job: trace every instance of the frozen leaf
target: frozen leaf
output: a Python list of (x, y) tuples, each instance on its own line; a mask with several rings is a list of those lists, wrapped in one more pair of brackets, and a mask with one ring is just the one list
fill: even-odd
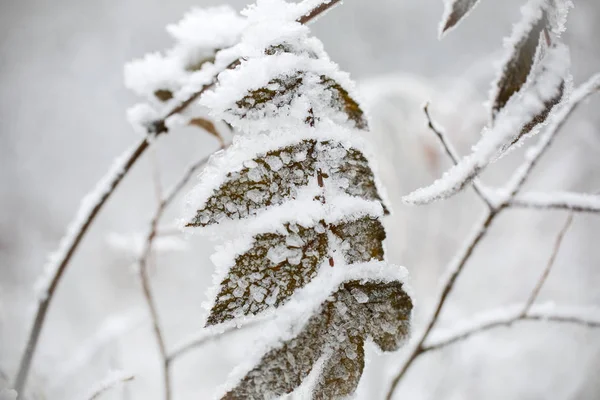
[[(295, 197), (297, 188), (307, 185), (311, 176), (315, 176), (316, 170), (315, 147), (316, 141), (306, 140), (294, 145), (269, 152), (248, 162), (248, 166), (237, 172), (229, 173), (225, 181), (206, 202), (188, 226), (206, 226), (217, 223), (223, 218), (236, 219), (241, 219), (255, 214), (266, 207), (281, 204), (285, 201)], [(275, 163), (276, 159), (280, 159), (283, 165)], [(296, 174), (295, 171), (301, 171), (303, 174)]]
[(368, 161), (362, 152), (351, 148), (346, 153), (341, 162), (332, 167), (331, 173), (334, 178), (343, 182), (347, 179), (347, 186), (344, 190), (350, 195), (367, 199), (380, 201), (386, 215), (389, 213), (378, 192), (375, 178)]
[(507, 149), (521, 140), (521, 138), (529, 133), (537, 126), (544, 123), (555, 108), (562, 100), (564, 96), (565, 88), (564, 81), (559, 87), (559, 91), (555, 97), (551, 99), (544, 102), (544, 110), (535, 115), (523, 128), (520, 133), (509, 145), (504, 147), (501, 151), (502, 152), (506, 151)]
[(354, 122), (357, 129), (368, 129), (368, 124), (363, 111), (359, 105), (339, 83), (332, 79), (322, 75), (321, 78), (321, 82), (332, 95), (331, 107), (340, 107), (343, 112), (347, 115), (350, 120)]
[(382, 202), (377, 190), (373, 173), (365, 156), (358, 150), (352, 148), (346, 149), (342, 144), (330, 141), (318, 142), (312, 139), (302, 141), (297, 144), (269, 152), (245, 163), (246, 167), (239, 171), (229, 173), (224, 181), (197, 211), (196, 216), (187, 226), (207, 226), (217, 223), (223, 219), (242, 219), (256, 214), (261, 210), (268, 207), (278, 205), (295, 198), (299, 188), (307, 186), (311, 180), (317, 181), (316, 173), (319, 168), (323, 168), (326, 175), (332, 177), (333, 182), (342, 190), (350, 195), (368, 200)]
[(346, 263), (350, 264), (354, 263), (371, 261), (372, 259), (382, 261), (384, 257), (383, 241), (386, 236), (385, 231), (381, 223), (378, 219), (370, 217), (365, 217), (355, 221), (347, 222), (335, 225), (330, 228), (333, 234), (339, 238)]
[(498, 112), (503, 109), (510, 99), (523, 88), (534, 67), (536, 53), (540, 44), (541, 35), (543, 31), (547, 26), (546, 10), (542, 7), (545, 5), (538, 0), (532, 0), (527, 8), (523, 10), (524, 15), (522, 23), (516, 26), (511, 38), (507, 42), (507, 46), (509, 54), (503, 66), (499, 76), (494, 86), (492, 104), (492, 117), (495, 118)]
[[(331, 399), (342, 398), (352, 394), (359, 382), (364, 365), (364, 341), (369, 338), (384, 351), (396, 351), (408, 335), (412, 305), (410, 298), (404, 291), (400, 282), (395, 281), (388, 283), (351, 281), (343, 284), (321, 307), (318, 313), (312, 316), (297, 336), (267, 353), (260, 361), (223, 399), (230, 400), (257, 398), (273, 398), (290, 393), (296, 389), (308, 375), (315, 364), (324, 355), (328, 357), (319, 377), (314, 397), (320, 399)], [(353, 294), (358, 289), (368, 297), (368, 302), (359, 302)]]
[(251, 247), (242, 254), (236, 257), (233, 265), (220, 285), (220, 290), (207, 321), (207, 325), (214, 325), (247, 315), (255, 315), (273, 307), (279, 307), (289, 299), (297, 290), (302, 288), (316, 276), (318, 268), (324, 261), (332, 249), (332, 245), (329, 241), (327, 231), (330, 230), (340, 242), (340, 250), (347, 264), (366, 262), (373, 260), (382, 261), (384, 257), (383, 241), (385, 237), (385, 230), (377, 218), (371, 217), (364, 217), (357, 220), (328, 225), (320, 221), (316, 226), (304, 227), (298, 224), (289, 223), (285, 225), (285, 233), (264, 233), (254, 237)]
[(341, 344), (326, 361), (319, 380), (313, 394), (313, 400), (324, 400), (344, 398), (354, 393), (362, 375), (365, 363), (364, 350), (364, 339), (360, 336), (351, 336)]
[[(300, 98), (304, 101), (314, 102), (314, 105), (306, 110), (306, 114), (303, 119), (306, 124), (313, 125), (321, 113), (319, 104), (305, 94), (316, 87), (326, 94), (321, 97), (328, 97), (325, 105), (336, 111), (344, 113), (357, 129), (366, 129), (368, 125), (364, 113), (358, 104), (341, 85), (334, 80), (324, 75), (318, 75), (311, 72), (300, 71), (290, 75), (286, 75), (272, 79), (266, 86), (251, 91), (241, 99), (236, 102), (237, 109), (228, 110), (243, 118), (259, 118), (272, 112), (277, 113), (277, 110), (285, 106), (291, 106), (293, 102)], [(267, 54), (276, 51), (277, 47), (267, 48)], [(281, 51), (291, 50), (281, 44)]]
[(456, 165), (452, 167), (439, 179), (429, 186), (418, 189), (403, 198), (405, 202), (413, 204), (427, 204), (440, 199), (448, 198), (459, 192), (467, 185), (490, 164), (505, 154), (507, 149), (522, 136), (525, 131), (552, 110), (548, 107), (562, 97), (565, 82), (569, 74), (570, 59), (568, 49), (563, 45), (558, 43), (551, 46), (531, 80), (519, 94), (518, 101), (510, 101), (499, 115), (494, 126), (488, 129), (469, 155), (461, 159)]
[(472, 10), (479, 1), (480, 0), (447, 0), (445, 6), (445, 10), (440, 27), (440, 36), (441, 36), (450, 29), (456, 26), (462, 19), (466, 17), (468, 13)]
[(212, 325), (224, 322), (243, 315), (254, 315), (271, 307), (278, 307), (298, 289), (304, 286), (316, 275), (317, 269), (326, 257), (328, 249), (327, 233), (322, 225), (321, 229), (307, 228), (294, 224), (287, 224), (287, 234), (266, 233), (256, 236), (252, 247), (246, 252), (235, 259), (235, 263), (222, 283), (220, 292), (206, 324)]

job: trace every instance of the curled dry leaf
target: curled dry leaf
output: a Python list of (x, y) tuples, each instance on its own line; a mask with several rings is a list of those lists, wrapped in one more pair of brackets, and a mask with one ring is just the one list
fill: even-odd
[(204, 130), (217, 138), (222, 147), (224, 143), (223, 139), (212, 121), (203, 118), (197, 117), (193, 118), (189, 121), (189, 125), (195, 126), (200, 128)]

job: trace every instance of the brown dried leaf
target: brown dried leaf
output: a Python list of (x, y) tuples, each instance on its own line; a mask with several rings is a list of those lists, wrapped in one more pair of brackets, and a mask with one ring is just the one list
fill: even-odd
[(223, 146), (224, 142), (220, 134), (216, 128), (213, 122), (203, 118), (197, 117), (193, 118), (189, 121), (189, 125), (196, 126), (202, 129), (216, 137), (220, 144)]
[[(246, 167), (237, 172), (229, 173), (225, 181), (214, 193), (187, 226), (206, 226), (217, 223), (224, 218), (233, 219), (242, 219), (254, 215), (266, 207), (281, 204), (296, 197), (297, 188), (306, 186), (311, 179), (316, 179), (317, 165), (325, 163), (330, 167), (329, 174), (339, 180), (345, 179), (349, 184), (344, 190), (350, 195), (373, 201), (382, 201), (378, 193), (373, 173), (367, 160), (361, 152), (355, 149), (346, 150), (341, 144), (326, 141), (318, 143), (314, 140), (304, 140), (297, 144), (274, 150), (252, 160), (253, 167)], [(331, 160), (332, 149), (345, 150), (345, 156)]]
[(313, 395), (313, 400), (324, 400), (345, 398), (353, 394), (359, 384), (364, 368), (365, 361), (364, 346), (364, 339), (360, 336), (347, 337), (349, 338), (326, 360), (321, 372), (321, 375), (315, 388)]
[(559, 87), (559, 91), (556, 96), (549, 101), (544, 102), (545, 107), (544, 110), (532, 118), (532, 120), (523, 127), (519, 135), (508, 145), (503, 148), (502, 151), (503, 152), (521, 140), (521, 138), (529, 133), (537, 126), (545, 122), (552, 111), (561, 101), (564, 95), (565, 84), (564, 80)]
[[(300, 96), (301, 88), (304, 85), (307, 73), (302, 70), (291, 75), (287, 75), (277, 78), (272, 79), (266, 86), (252, 91), (236, 102), (237, 110), (230, 110), (237, 114), (242, 118), (247, 118), (250, 111), (263, 110), (266, 104), (274, 105), (278, 108), (285, 106), (290, 105), (294, 99)], [(353, 121), (357, 129), (366, 129), (368, 124), (364, 113), (358, 104), (341, 85), (334, 80), (323, 75), (318, 77), (323, 88), (323, 90), (331, 94), (331, 98), (330, 107), (338, 110), (344, 113), (348, 116), (349, 120)], [(314, 110), (311, 108), (308, 113), (313, 113), (313, 115), (307, 115), (305, 120), (314, 122)], [(266, 51), (279, 51), (275, 48), (271, 48)], [(281, 47), (280, 51), (285, 51), (287, 47)]]
[[(320, 265), (326, 257), (328, 250), (327, 234), (324, 226), (307, 228), (293, 224), (287, 224), (287, 234), (266, 233), (256, 236), (250, 250), (235, 259), (235, 263), (221, 284), (221, 288), (207, 322), (207, 326), (224, 322), (240, 316), (255, 315), (271, 307), (278, 307), (293, 295), (296, 290), (303, 287), (314, 278)], [(286, 258), (276, 263), (272, 263), (272, 258), (279, 258), (281, 254)]]
[(290, 223), (286, 225), (287, 234), (265, 233), (256, 236), (250, 249), (236, 258), (225, 279), (221, 282), (220, 289), (206, 324), (208, 326), (225, 322), (242, 316), (255, 315), (271, 307), (278, 307), (286, 302), (297, 290), (302, 288), (316, 276), (318, 268), (330, 252), (330, 246), (327, 232), (328, 228), (341, 241), (341, 251), (347, 264), (351, 264), (375, 260), (382, 261), (384, 257), (383, 241), (385, 237), (385, 230), (377, 218), (364, 217), (357, 220), (328, 226), (321, 222), (312, 228)]
[(337, 180), (343, 178), (348, 179), (349, 184), (345, 191), (350, 195), (367, 199), (379, 201), (382, 205), (385, 216), (390, 213), (379, 194), (373, 172), (366, 157), (359, 151), (355, 149), (349, 149), (342, 162), (332, 168), (331, 173)]
[(321, 307), (319, 312), (312, 316), (299, 334), (279, 347), (267, 353), (256, 366), (241, 381), (238, 385), (224, 396), (222, 400), (273, 398), (290, 393), (298, 387), (310, 372), (317, 361), (322, 357), (326, 357), (314, 395), (318, 399), (338, 399), (352, 394), (359, 382), (364, 365), (364, 341), (369, 337), (384, 351), (396, 351), (409, 334), (412, 305), (410, 298), (404, 291), (400, 282), (383, 283), (350, 281), (343, 284)]
[(514, 46), (514, 49), (508, 60), (503, 67), (499, 78), (495, 85), (496, 89), (492, 103), (492, 118), (494, 119), (499, 111), (503, 109), (513, 95), (519, 92), (524, 86), (534, 67), (536, 53), (540, 43), (541, 34), (547, 24), (547, 19), (544, 12), (539, 20), (533, 22), (531, 26)]
[(447, 31), (452, 28), (466, 16), (474, 7), (480, 0), (454, 0), (446, 6), (448, 8), (445, 13), (446, 17), (441, 26), (441, 35)]
[(173, 95), (172, 91), (165, 89), (159, 89), (154, 92), (154, 96), (159, 100), (163, 102), (165, 102), (172, 99)]
[(377, 218), (369, 217), (364, 217), (360, 219), (335, 225), (330, 227), (331, 232), (340, 239), (342, 251), (347, 264), (366, 262), (373, 260), (383, 261), (384, 257), (383, 241), (386, 237), (385, 229), (381, 223)]

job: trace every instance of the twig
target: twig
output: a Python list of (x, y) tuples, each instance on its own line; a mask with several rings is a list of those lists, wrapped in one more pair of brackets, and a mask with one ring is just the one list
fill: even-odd
[(587, 317), (574, 313), (542, 312), (537, 312), (534, 307), (524, 316), (521, 311), (517, 310), (511, 314), (499, 316), (482, 323), (475, 317), (472, 322), (461, 323), (461, 325), (469, 327), (439, 339), (434, 339), (423, 346), (422, 354), (430, 351), (437, 350), (467, 339), (472, 336), (480, 334), (497, 328), (510, 326), (518, 322), (533, 321), (563, 323), (578, 325), (590, 328), (600, 328), (600, 318)]
[(177, 359), (193, 350), (213, 341), (219, 339), (219, 340), (231, 334), (257, 325), (260, 323), (264, 322), (264, 319), (258, 318), (240, 327), (236, 326), (232, 326), (221, 332), (215, 331), (210, 331), (202, 334), (192, 339), (186, 341), (175, 347), (175, 349), (169, 354), (168, 359), (169, 363), (173, 363)]
[(125, 373), (114, 373), (109, 375), (106, 379), (98, 384), (97, 388), (93, 389), (86, 399), (90, 400), (94, 400), (98, 398), (103, 394), (113, 388), (119, 384), (128, 382), (132, 381), (135, 377), (134, 375)]
[(455, 260), (451, 264), (448, 277), (444, 280), (444, 284), (441, 292), (438, 296), (433, 314), (430, 318), (425, 329), (420, 335), (414, 347), (410, 352), (408, 357), (392, 381), (386, 399), (391, 400), (394, 392), (398, 384), (416, 359), (423, 353), (424, 344), (436, 323), (444, 305), (458, 277), (476, 248), (481, 241), (485, 236), (492, 223), (500, 211), (494, 209), (486, 212), (482, 221), (477, 227), (471, 238)]
[(62, 239), (58, 250), (44, 268), (50, 276), (48, 285), (43, 296), (39, 300), (34, 320), (20, 364), (15, 382), (15, 389), (22, 394), (33, 358), (50, 303), (55, 293), (59, 283), (70, 261), (81, 241), (100, 211), (136, 162), (150, 145), (150, 138), (145, 138), (130, 150), (126, 151), (98, 184), (95, 190), (83, 200), (76, 217), (69, 227), (67, 235)]
[(447, 299), (458, 277), (463, 270), (467, 262), (497, 216), (505, 209), (510, 206), (510, 203), (520, 191), (543, 154), (547, 151), (556, 135), (577, 106), (591, 95), (600, 89), (600, 74), (593, 77), (587, 82), (574, 91), (571, 97), (553, 117), (540, 140), (527, 154), (526, 160), (510, 179), (505, 191), (506, 195), (501, 202), (485, 213), (481, 223), (477, 225), (475, 232), (462, 250), (449, 267), (449, 275), (445, 280), (432, 314), (424, 330), (419, 336), (405, 361), (392, 381), (386, 399), (391, 400), (399, 383), (413, 363), (423, 352), (425, 342), (429, 336), (438, 320)]
[(554, 265), (558, 253), (564, 238), (572, 223), (573, 219), (573, 214), (571, 213), (567, 218), (564, 225), (557, 236), (552, 253), (545, 268), (536, 285), (524, 306), (521, 316), (525, 317), (538, 297), (540, 292), (544, 285)]
[(322, 2), (322, 3), (307, 14), (299, 18), (297, 21), (302, 24), (306, 24), (310, 22), (330, 9), (342, 1), (340, 0), (326, 0)]
[[(102, 182), (106, 182), (106, 189), (90, 208), (86, 207), (80, 208), (77, 218), (72, 222), (69, 234), (62, 239), (58, 252), (59, 256), (52, 263), (50, 283), (47, 288), (45, 297), (40, 300), (36, 311), (33, 324), (27, 340), (24, 352), (19, 365), (17, 376), (15, 380), (15, 388), (21, 394), (25, 386), (33, 358), (50, 303), (72, 257), (89, 228), (106, 202), (112, 195), (119, 184), (137, 161), (144, 153), (157, 135), (167, 132), (166, 119), (185, 110), (207, 90), (216, 83), (216, 75), (211, 82), (203, 86), (181, 103), (165, 113), (164, 117), (153, 122), (148, 128), (149, 136), (141, 141), (131, 153), (127, 152), (127, 158), (123, 165), (123, 169), (115, 171), (111, 169)], [(325, 1), (306, 15), (297, 20), (304, 24), (309, 22), (339, 2), (340, 0)], [(240, 59), (229, 64), (227, 68), (234, 68), (240, 64)]]
[(144, 297), (150, 312), (154, 332), (157, 342), (162, 362), (165, 400), (170, 400), (172, 395), (171, 391), (170, 362), (166, 347), (166, 344), (160, 322), (155, 299), (152, 290), (148, 273), (148, 264), (152, 255), (152, 249), (154, 240), (157, 236), (159, 222), (167, 208), (181, 191), (193, 176), (195, 172), (205, 164), (209, 156), (205, 156), (200, 160), (192, 165), (187, 169), (182, 177), (159, 203), (151, 222), (149, 232), (146, 238), (145, 245), (139, 260), (139, 271)]
[(520, 311), (511, 313), (504, 315), (500, 313), (487, 313), (494, 316), (492, 320), (487, 320), (483, 323), (466, 324), (472, 327), (455, 334), (451, 335), (443, 340), (424, 345), (422, 353), (429, 351), (438, 349), (465, 339), (472, 335), (502, 326), (509, 326), (513, 323), (520, 321), (531, 320), (544, 320), (556, 322), (566, 322), (585, 325), (592, 327), (600, 326), (600, 321), (587, 320), (578, 316), (568, 315), (536, 314), (532, 308), (553, 267), (564, 238), (573, 221), (573, 214), (570, 214), (558, 234), (550, 257), (545, 268), (524, 305)]
[[(451, 143), (447, 138), (445, 133), (441, 129), (437, 128), (432, 119), (429, 112), (429, 103), (426, 103), (423, 108), (425, 114), (428, 122), (428, 126), (438, 138), (447, 155), (448, 155), (455, 165), (457, 165), (460, 158), (457, 151), (456, 151)], [(472, 187), (481, 200), (487, 205), (488, 209), (494, 209), (493, 204), (485, 192), (478, 179), (474, 178)]]
[(551, 193), (553, 192), (543, 193), (530, 192), (524, 193), (514, 198), (510, 203), (510, 207), (537, 209), (543, 210), (547, 209), (552, 210), (569, 210), (573, 212), (592, 213), (600, 213), (600, 196), (596, 195), (561, 192)]

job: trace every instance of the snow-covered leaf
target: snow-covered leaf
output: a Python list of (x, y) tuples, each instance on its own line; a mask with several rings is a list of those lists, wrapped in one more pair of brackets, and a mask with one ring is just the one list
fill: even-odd
[(547, 28), (546, 5), (546, 1), (535, 0), (531, 0), (527, 6), (523, 8), (523, 18), (520, 24), (516, 25), (511, 37), (506, 41), (507, 55), (498, 78), (494, 85), (491, 103), (492, 109), (492, 117), (495, 118), (498, 112), (503, 109), (512, 96), (519, 92), (524, 86), (534, 67), (536, 53), (540, 44), (541, 35), (544, 29)]
[[(270, 308), (279, 307), (297, 291), (302, 288), (316, 276), (319, 267), (334, 248), (339, 248), (346, 263), (351, 264), (384, 259), (384, 251), (382, 243), (385, 238), (385, 230), (377, 218), (368, 216), (352, 221), (347, 221), (329, 225), (322, 221), (315, 226), (307, 227), (291, 223), (285, 224), (285, 233), (263, 233), (254, 237), (250, 248), (237, 257), (220, 285), (220, 289), (207, 321), (207, 326), (222, 323), (242, 316), (255, 315)], [(336, 243), (329, 243), (328, 230), (336, 237)]]
[(202, 227), (218, 223), (224, 219), (242, 219), (256, 214), (264, 208), (281, 204), (296, 197), (299, 189), (317, 180), (317, 170), (321, 169), (340, 189), (350, 195), (374, 201), (381, 201), (369, 163), (361, 151), (353, 148), (347, 149), (340, 143), (329, 141), (318, 141), (310, 139), (301, 141), (297, 144), (277, 149), (245, 162), (242, 171), (228, 173), (224, 181), (200, 207), (195, 217), (187, 226), (198, 226)]
[(387, 283), (373, 282), (350, 281), (342, 284), (338, 290), (323, 303), (318, 313), (312, 316), (297, 336), (267, 353), (249, 373), (231, 390), (222, 399), (231, 400), (257, 398), (273, 398), (290, 393), (296, 389), (308, 375), (315, 364), (323, 355), (327, 358), (318, 378), (313, 397), (319, 399), (342, 398), (352, 394), (358, 385), (364, 365), (364, 341), (369, 338), (384, 351), (396, 351), (408, 335), (412, 305), (410, 298), (403, 289), (402, 284), (396, 281)]
[(456, 26), (477, 4), (480, 0), (446, 0), (445, 5), (445, 9), (440, 26), (440, 36), (441, 36), (450, 29)]
[[(280, 112), (282, 107), (293, 108), (293, 102), (302, 102), (306, 113), (300, 118), (305, 124), (313, 125), (321, 118), (327, 107), (336, 112), (344, 113), (357, 129), (366, 129), (368, 124), (364, 113), (358, 104), (340, 84), (328, 76), (305, 71), (299, 71), (292, 74), (282, 75), (270, 80), (266, 86), (250, 91), (239, 100), (235, 102), (235, 107), (227, 111), (241, 118), (259, 119), (272, 117)], [(309, 91), (315, 92), (310, 96), (306, 96)]]
[(552, 110), (557, 99), (561, 99), (565, 87), (565, 83), (569, 78), (570, 59), (568, 49), (559, 42), (551, 46), (532, 79), (513, 101), (511, 100), (500, 113), (493, 127), (489, 128), (480, 141), (473, 147), (473, 151), (451, 168), (439, 179), (429, 186), (418, 189), (403, 198), (405, 202), (413, 204), (427, 204), (440, 199), (448, 198), (459, 192), (467, 185), (491, 163), (503, 155), (506, 149), (521, 138), (538, 120), (546, 117)]
[(349, 264), (360, 262), (366, 262), (374, 259), (382, 261), (384, 257), (383, 241), (386, 236), (385, 230), (379, 219), (367, 216), (357, 220), (334, 225), (329, 228), (334, 235), (341, 240), (340, 247), (344, 256), (345, 262)]
[(563, 100), (565, 92), (565, 83), (563, 82), (559, 87), (557, 95), (551, 99), (544, 102), (544, 109), (533, 117), (522, 129), (520, 134), (509, 144), (503, 147), (500, 152), (503, 153), (509, 148), (514, 145), (521, 140), (524, 136), (528, 134), (536, 127), (544, 123), (547, 119), (556, 106)]
[(227, 321), (239, 316), (254, 315), (270, 307), (278, 307), (298, 289), (304, 286), (316, 275), (318, 267), (326, 257), (328, 250), (328, 241), (325, 227), (321, 223), (316, 227), (306, 228), (296, 224), (286, 224), (286, 234), (266, 233), (256, 236), (250, 249), (238, 257), (221, 284), (221, 288), (206, 324), (213, 325)]

